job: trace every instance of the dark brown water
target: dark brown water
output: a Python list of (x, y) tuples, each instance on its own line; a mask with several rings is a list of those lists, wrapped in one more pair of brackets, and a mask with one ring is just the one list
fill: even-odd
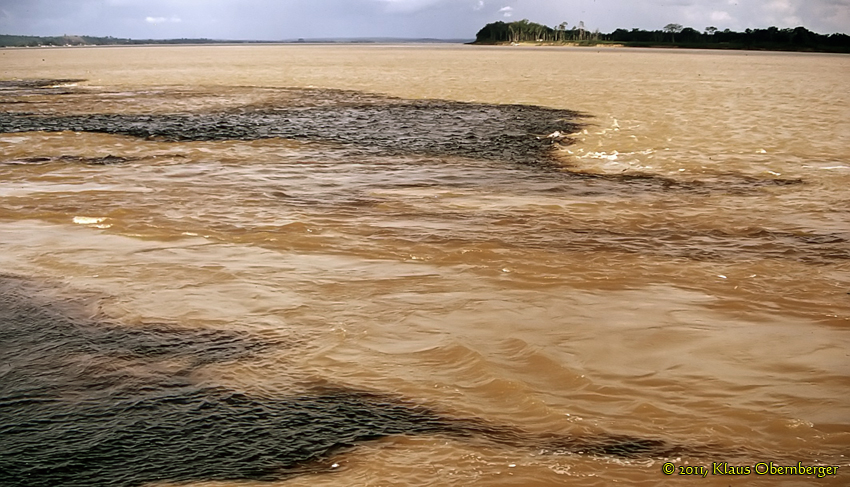
[(0, 101), (0, 254), (3, 314), (0, 377), (5, 482), (11, 485), (148, 485), (189, 481), (211, 486), (257, 481), (294, 485), (673, 485), (690, 480), (662, 474), (662, 463), (708, 466), (707, 485), (844, 485), (844, 476), (725, 476), (712, 473), (712, 462), (842, 465), (850, 442), (848, 327), (850, 319), (850, 162), (846, 56), (576, 49), (485, 49), (461, 47), (242, 47), (6, 50), (2, 54)]

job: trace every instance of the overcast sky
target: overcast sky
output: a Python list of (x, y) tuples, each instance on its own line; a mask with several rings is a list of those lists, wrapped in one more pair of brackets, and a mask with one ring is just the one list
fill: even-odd
[(583, 20), (588, 29), (609, 32), (617, 28), (659, 29), (669, 23), (679, 23), (701, 31), (708, 26), (733, 29), (804, 26), (819, 33), (850, 33), (850, 0), (307, 0), (0, 0), (0, 34), (57, 35), (68, 34), (141, 38), (194, 38), (279, 40), (301, 38), (351, 37), (474, 38), (476, 32), (488, 22), (526, 19), (551, 26), (566, 22), (570, 27)]

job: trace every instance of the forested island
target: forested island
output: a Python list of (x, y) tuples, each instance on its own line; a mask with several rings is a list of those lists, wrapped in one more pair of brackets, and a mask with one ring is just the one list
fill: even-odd
[(669, 24), (660, 30), (650, 31), (638, 29), (618, 29), (608, 34), (586, 29), (583, 22), (569, 28), (566, 22), (553, 28), (524, 19), (508, 23), (500, 21), (488, 24), (479, 31), (473, 44), (512, 44), (527, 43), (551, 45), (619, 45), (633, 47), (669, 47), (713, 49), (768, 50), (850, 53), (850, 36), (840, 33), (824, 35), (810, 31), (804, 27), (787, 28), (748, 29), (742, 33), (726, 29), (722, 31), (712, 26), (705, 28), (703, 32), (677, 24)]

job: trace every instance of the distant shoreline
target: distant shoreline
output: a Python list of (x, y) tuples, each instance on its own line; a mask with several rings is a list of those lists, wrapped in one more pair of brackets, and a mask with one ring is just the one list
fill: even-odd
[[(368, 38), (326, 38), (271, 40), (229, 40), (198, 38), (164, 39), (140, 39), (82, 36), (24, 36), (0, 34), (0, 48), (106, 47), (150, 46), (267, 45), (407, 45), (423, 44), (442, 45), (456, 44), (484, 46), (563, 47), (685, 49), (827, 53), (850, 54), (850, 36), (835, 33), (831, 36), (822, 36), (803, 29), (776, 31), (782, 33), (803, 31), (803, 35), (810, 35), (807, 43), (752, 42), (746, 38), (752, 33), (718, 32), (717, 37), (727, 35), (731, 39), (719, 43), (707, 35), (691, 34), (690, 39), (680, 41), (672, 36), (665, 38), (662, 32), (635, 31), (629, 32), (620, 29), (610, 34), (584, 34), (593, 39), (563, 38), (575, 34), (571, 31), (557, 31), (547, 27), (529, 23), (522, 26), (537, 26), (531, 37), (523, 37), (509, 30), (513, 24), (495, 23), (487, 26), (479, 32), (475, 39), (399, 38), (382, 37)], [(825, 45), (811, 42), (821, 38), (836, 41), (835, 45)], [(630, 37), (654, 35), (654, 40), (631, 40)], [(774, 35), (770, 30), (756, 31), (755, 35), (762, 31)], [(503, 32), (492, 32), (487, 29), (499, 30)], [(509, 36), (520, 39), (511, 41)], [(543, 39), (534, 39), (540, 35)]]
[(164, 39), (140, 39), (82, 36), (24, 36), (0, 34), (0, 47), (9, 48), (71, 47), (120, 46), (193, 45), (297, 45), (320, 44), (365, 44), (369, 45), (380, 44), (469, 44), (473, 39), (399, 38), (384, 37), (364, 38), (321, 38), (277, 40), (230, 40), (198, 38)]
[(172, 44), (160, 43), (108, 44), (100, 44), (64, 45), (60, 46), (50, 45), (26, 46), (0, 46), (0, 50), (59, 49), (119, 48), (148, 47), (192, 47), (215, 46), (224, 47), (231, 46), (376, 46), (399, 46), (408, 45), (412, 46), (435, 45), (472, 45), (470, 41), (462, 42), (418, 42), (414, 41), (398, 42), (389, 41), (375, 42), (342, 42), (322, 41), (298, 43), (291, 42), (260, 41), (256, 42), (223, 41), (211, 43), (176, 43)]

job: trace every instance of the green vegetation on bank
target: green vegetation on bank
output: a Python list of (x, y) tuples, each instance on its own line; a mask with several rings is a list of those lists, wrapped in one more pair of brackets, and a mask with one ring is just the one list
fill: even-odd
[(524, 20), (507, 23), (500, 21), (488, 24), (477, 33), (474, 44), (536, 43), (593, 45), (616, 44), (634, 47), (671, 47), (717, 49), (738, 49), (850, 53), (850, 36), (838, 33), (829, 35), (818, 34), (803, 27), (781, 29), (774, 27), (763, 29), (748, 29), (743, 32), (735, 32), (728, 29), (721, 31), (715, 27), (707, 27), (703, 32), (676, 24), (669, 24), (661, 30), (649, 31), (637, 29), (628, 30), (618, 29), (608, 34), (587, 30), (582, 22), (568, 30), (566, 21), (554, 28)]

